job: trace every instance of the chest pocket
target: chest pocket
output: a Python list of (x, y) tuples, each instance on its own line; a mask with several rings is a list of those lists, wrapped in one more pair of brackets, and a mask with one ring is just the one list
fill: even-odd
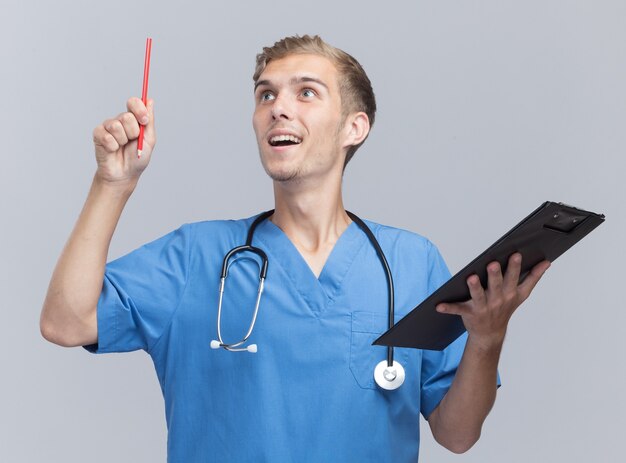
[[(387, 346), (373, 346), (371, 343), (387, 330), (388, 321), (387, 313), (377, 313), (361, 311), (354, 311), (351, 316), (350, 369), (357, 383), (361, 388), (368, 389), (378, 389), (374, 379), (374, 369), (379, 362), (387, 358)], [(407, 358), (405, 349), (394, 349), (394, 360), (401, 362), (405, 369), (407, 369)], [(409, 375), (408, 369), (406, 374)]]

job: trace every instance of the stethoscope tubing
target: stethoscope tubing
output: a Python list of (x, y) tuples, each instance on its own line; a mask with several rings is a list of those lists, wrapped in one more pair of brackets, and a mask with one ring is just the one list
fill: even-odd
[[(215, 347), (221, 347), (231, 351), (244, 351), (248, 349), (239, 347), (247, 341), (253, 331), (256, 321), (268, 267), (268, 259), (266, 253), (259, 248), (252, 246), (252, 242), (255, 230), (260, 223), (268, 218), (273, 214), (275, 210), (269, 210), (258, 215), (248, 229), (246, 244), (232, 249), (225, 255), (220, 276), (220, 282), (217, 321), (217, 331), (219, 344)], [(223, 297), (230, 259), (239, 252), (254, 252), (263, 260), (260, 268), (259, 287), (252, 319), (245, 336), (239, 341), (235, 343), (224, 343), (221, 334), (221, 317)], [(388, 290), (388, 329), (392, 328), (394, 324), (394, 285), (391, 271), (383, 251), (371, 230), (361, 219), (350, 211), (345, 211), (348, 215), (362, 230), (366, 235), (374, 248), (385, 271)], [(391, 367), (394, 362), (394, 352), (392, 346), (387, 346), (387, 366)]]
[[(247, 244), (245, 245), (236, 247), (232, 249), (226, 254), (224, 258), (220, 277), (219, 298), (218, 304), (217, 323), (218, 347), (222, 347), (230, 351), (247, 351), (247, 348), (238, 348), (248, 340), (254, 328), (256, 322), (268, 266), (268, 259), (266, 253), (259, 248)], [(221, 333), (221, 318), (224, 290), (229, 267), (230, 259), (235, 255), (242, 252), (251, 252), (256, 254), (261, 258), (262, 262), (260, 268), (259, 283), (255, 305), (251, 322), (245, 336), (239, 341), (235, 343), (224, 343)], [(252, 237), (249, 233), (249, 240), (251, 241)]]
[[(349, 211), (345, 211), (348, 215), (365, 233), (374, 247), (384, 269), (386, 274), (388, 290), (388, 329), (392, 328), (394, 324), (395, 311), (394, 302), (394, 285), (391, 271), (385, 256), (377, 240), (368, 226), (357, 216)], [(388, 346), (387, 351), (387, 364), (390, 368), (393, 364), (393, 354), (394, 356), (393, 346)]]

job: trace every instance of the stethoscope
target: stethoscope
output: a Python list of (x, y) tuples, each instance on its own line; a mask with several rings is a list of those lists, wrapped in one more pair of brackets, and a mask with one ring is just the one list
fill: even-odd
[[(232, 352), (240, 352), (244, 351), (256, 353), (258, 349), (256, 344), (245, 345), (253, 330), (257, 317), (268, 266), (268, 259), (265, 251), (251, 245), (255, 229), (258, 224), (273, 214), (275, 210), (270, 210), (259, 215), (253, 222), (249, 228), (245, 245), (239, 246), (232, 249), (224, 256), (220, 279), (217, 321), (217, 334), (218, 340), (212, 340), (209, 346), (213, 349), (223, 348)], [(256, 300), (251, 322), (245, 335), (240, 341), (233, 343), (225, 343), (222, 338), (221, 331), (221, 317), (224, 289), (229, 267), (234, 256), (243, 252), (251, 252), (259, 256), (262, 262), (260, 266), (259, 283)], [(393, 346), (387, 346), (387, 359), (377, 364), (374, 370), (374, 378), (379, 387), (386, 390), (394, 390), (401, 386), (405, 379), (405, 371), (401, 364), (394, 360)], [(388, 289), (388, 329), (394, 326), (394, 286), (391, 272), (385, 256), (379, 244), (374, 235), (364, 222), (353, 213), (346, 211), (349, 217), (365, 232), (376, 251), (386, 273)]]

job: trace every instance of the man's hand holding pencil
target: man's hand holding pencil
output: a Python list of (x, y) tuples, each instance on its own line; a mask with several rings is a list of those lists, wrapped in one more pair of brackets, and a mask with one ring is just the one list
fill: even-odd
[(96, 178), (110, 184), (118, 186), (134, 188), (139, 177), (147, 165), (156, 141), (154, 126), (153, 101), (147, 98), (152, 39), (147, 37), (141, 100), (137, 98), (130, 98), (127, 102), (127, 112), (121, 114), (114, 118), (106, 120), (99, 126), (94, 129), (93, 136), (98, 167)]
[[(128, 182), (129, 186), (134, 187), (140, 175), (147, 166), (156, 142), (156, 138), (154, 122), (153, 100), (149, 99), (146, 106), (137, 96), (127, 100), (127, 111), (114, 118), (108, 119), (94, 129), (93, 136), (96, 158), (98, 166), (96, 176), (107, 183), (122, 184)], [(140, 133), (140, 124), (145, 125), (142, 156), (138, 158), (138, 140)]]

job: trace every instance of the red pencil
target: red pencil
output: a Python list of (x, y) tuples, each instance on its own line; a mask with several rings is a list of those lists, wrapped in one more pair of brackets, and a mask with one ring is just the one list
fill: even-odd
[[(147, 105), (148, 81), (149, 76), (150, 60), (151, 47), (152, 43), (152, 39), (147, 37), (146, 46), (143, 81), (142, 96), (143, 105)], [(145, 126), (140, 124), (140, 131), (137, 148), (138, 150), (137, 156), (140, 158), (142, 153), (143, 148), (144, 130)]]

